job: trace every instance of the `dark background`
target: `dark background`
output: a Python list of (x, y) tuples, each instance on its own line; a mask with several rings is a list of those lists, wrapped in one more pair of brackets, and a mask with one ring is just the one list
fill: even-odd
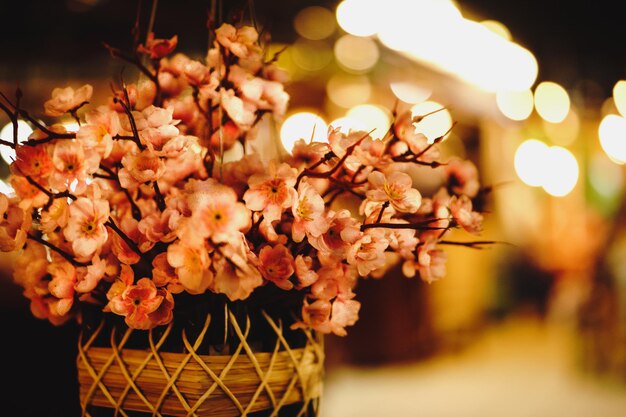
[[(101, 44), (105, 42), (128, 51), (132, 44), (131, 30), (135, 20), (137, 1), (117, 0), (6, 1), (0, 2), (0, 85), (10, 85), (30, 77), (59, 78), (109, 76), (103, 70), (111, 61)], [(626, 77), (626, 54), (622, 45), (626, 37), (626, 25), (617, 9), (619, 1), (597, 0), (593, 2), (472, 0), (460, 1), (461, 6), (487, 18), (499, 20), (508, 26), (517, 42), (530, 49), (537, 58), (540, 70), (538, 80), (554, 80), (569, 89), (578, 89), (591, 99), (608, 97), (615, 82)], [(0, 281), (0, 315), (2, 378), (10, 387), (0, 395), (0, 416), (65, 417), (79, 415), (75, 367), (77, 325), (55, 327), (30, 315), (27, 301), (21, 295), (21, 290), (3, 277)], [(155, 27), (158, 37), (167, 37), (179, 34), (180, 50), (193, 54), (206, 50), (207, 42), (206, 22), (210, 1), (176, 0), (160, 0)], [(335, 1), (262, 0), (254, 3), (257, 17), (279, 42), (291, 42), (294, 38), (291, 18), (303, 7), (316, 4), (334, 8)], [(224, 1), (224, 16), (235, 13), (246, 5), (246, 1)], [(150, 2), (145, 1), (140, 23), (145, 30)], [(366, 329), (354, 329), (355, 338)], [(439, 36), (446, 36), (443, 27)]]

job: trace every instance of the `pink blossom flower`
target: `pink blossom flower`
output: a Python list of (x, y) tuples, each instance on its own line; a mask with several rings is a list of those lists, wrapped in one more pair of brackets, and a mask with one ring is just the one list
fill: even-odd
[(232, 301), (247, 299), (255, 289), (263, 284), (263, 279), (257, 267), (259, 261), (254, 253), (250, 251), (243, 234), (240, 234), (238, 238), (234, 238), (232, 241), (225, 245), (220, 247), (220, 253), (214, 253), (213, 263), (216, 273), (214, 282), (211, 288), (213, 292), (224, 294)]
[(358, 276), (356, 269), (352, 266), (339, 262), (322, 266), (318, 271), (318, 279), (311, 287), (311, 294), (316, 298), (320, 299), (331, 300), (338, 296), (348, 299), (354, 297), (353, 289), (356, 284)]
[(175, 269), (167, 262), (167, 252), (161, 252), (153, 259), (152, 264), (153, 267), (152, 272), (152, 279), (157, 287), (164, 287), (168, 289), (168, 292), (176, 294), (184, 291), (185, 290), (184, 286), (180, 283)]
[(317, 238), (328, 229), (329, 223), (325, 217), (325, 207), (324, 200), (314, 188), (310, 186), (307, 182), (303, 181), (299, 186), (297, 202), (292, 206), (292, 211), (294, 218), (292, 229), (292, 234), (294, 242), (301, 242), (307, 234)]
[(142, 184), (157, 181), (165, 172), (165, 163), (159, 156), (149, 150), (145, 150), (135, 154), (128, 154), (122, 158), (122, 163), (123, 167), (118, 173), (120, 184), (123, 188), (131, 189), (135, 189)]
[(108, 306), (112, 312), (125, 317), (125, 323), (131, 328), (136, 329), (147, 330), (154, 327), (155, 323), (150, 319), (150, 314), (156, 312), (163, 301), (164, 297), (158, 294), (157, 289), (152, 281), (148, 278), (141, 278), (136, 285), (129, 285), (121, 294), (114, 297), (110, 300)]
[(348, 148), (360, 140), (372, 139), (367, 132), (361, 131), (351, 131), (347, 134), (341, 132), (339, 128), (333, 128), (331, 125), (328, 130), (328, 139), (332, 152), (339, 158), (343, 157), (346, 153)]
[(313, 259), (309, 256), (297, 255), (294, 262), (295, 272), (297, 279), (296, 289), (302, 289), (310, 286), (314, 284), (318, 279), (318, 275), (313, 266)]
[(12, 171), (18, 175), (30, 177), (35, 180), (49, 176), (53, 169), (52, 161), (48, 152), (48, 146), (36, 146), (18, 145), (16, 149), (16, 158), (11, 167)]
[(176, 48), (178, 40), (177, 36), (173, 36), (172, 38), (168, 39), (159, 39), (154, 37), (154, 32), (149, 32), (145, 45), (142, 44), (137, 47), (137, 51), (141, 53), (148, 54), (151, 59), (159, 59), (169, 54)]
[(157, 296), (162, 297), (162, 301), (156, 310), (148, 314), (149, 321), (150, 321), (153, 327), (164, 325), (170, 323), (173, 319), (173, 311), (175, 304), (174, 299), (171, 293), (167, 289), (161, 288), (157, 288)]
[(168, 246), (167, 257), (168, 262), (176, 271), (180, 284), (189, 292), (193, 294), (201, 294), (211, 285), (214, 278), (214, 274), (209, 268), (211, 264), (211, 260), (208, 254), (207, 249), (203, 246), (189, 246), (180, 240)]
[[(110, 236), (112, 237), (111, 242), (111, 249), (114, 254), (121, 263), (130, 265), (135, 264), (141, 261), (141, 254), (137, 253), (118, 233), (111, 231)], [(117, 225), (129, 239), (135, 243), (140, 242), (141, 234), (138, 228), (138, 223), (134, 218), (126, 217)]]
[(430, 235), (427, 237), (423, 237), (424, 243), (418, 249), (418, 257), (414, 260), (406, 260), (403, 264), (403, 273), (408, 277), (413, 277), (419, 270), (420, 278), (426, 282), (431, 283), (445, 276), (446, 272), (446, 263), (447, 257), (445, 252), (436, 247), (437, 238)]
[(30, 229), (32, 222), (32, 218), (29, 212), (22, 209), (10, 201), (5, 195), (0, 193), (0, 251), (9, 252), (23, 247), (27, 238), (27, 234)]
[(358, 315), (361, 305), (357, 300), (345, 299), (339, 297), (333, 301), (332, 305), (330, 327), (333, 333), (338, 336), (343, 336), (348, 335), (344, 327), (354, 325), (358, 319)]
[(309, 142), (299, 138), (295, 143), (291, 152), (291, 156), (288, 160), (289, 164), (292, 166), (300, 169), (312, 166), (323, 158), (326, 153), (330, 151), (329, 145), (327, 143), (319, 142)]
[(477, 195), (480, 188), (480, 184), (478, 180), (478, 172), (476, 166), (469, 160), (462, 161), (458, 159), (452, 159), (444, 167), (449, 190), (458, 195), (464, 194), (470, 197), (474, 197)]
[(86, 84), (75, 91), (72, 87), (60, 88), (55, 88), (52, 92), (52, 98), (45, 102), (44, 106), (46, 115), (54, 117), (62, 116), (64, 113), (74, 111), (81, 106), (90, 100), (93, 92), (93, 86)]
[(27, 210), (31, 208), (39, 208), (45, 205), (49, 199), (47, 195), (37, 187), (29, 182), (25, 177), (17, 175), (11, 175), (9, 182), (19, 200), (18, 207), (24, 210)]
[(466, 231), (473, 234), (479, 234), (482, 230), (483, 216), (479, 213), (472, 210), (472, 200), (466, 195), (462, 195), (458, 197), (454, 195), (450, 200), (450, 211), (455, 221)]
[(248, 209), (255, 211), (262, 211), (265, 220), (270, 222), (279, 219), (283, 211), (291, 207), (297, 199), (297, 193), (294, 187), (296, 181), (297, 171), (284, 163), (279, 165), (275, 163), (270, 163), (267, 174), (258, 174), (251, 176), (248, 182), (250, 189), (244, 194), (243, 198)]
[(81, 268), (77, 270), (77, 282), (75, 286), (75, 291), (82, 293), (88, 293), (94, 290), (100, 281), (105, 276), (107, 268), (107, 263), (106, 259), (102, 259), (96, 254), (93, 258), (90, 265)]
[(242, 230), (250, 225), (250, 212), (243, 203), (237, 201), (237, 196), (233, 190), (229, 187), (218, 184), (216, 184), (208, 192), (209, 197), (205, 204), (193, 209), (192, 220), (198, 234), (207, 238), (211, 238), (213, 242), (219, 243), (229, 240), (234, 233)]
[(368, 176), (368, 180), (373, 188), (367, 191), (366, 195), (371, 201), (384, 202), (388, 201), (397, 211), (405, 213), (415, 213), (418, 209), (421, 203), (421, 195), (417, 189), (412, 188), (412, 180), (410, 176), (402, 172), (394, 171), (387, 175), (375, 170)]
[[(440, 150), (436, 147), (431, 147), (426, 152), (426, 148), (430, 145), (427, 137), (421, 133), (416, 133), (416, 127), (413, 121), (413, 117), (410, 111), (408, 111), (400, 115), (394, 124), (395, 134), (401, 142), (399, 143), (406, 143), (411, 152), (416, 155), (421, 154), (419, 161), (430, 162), (437, 160), (440, 155)], [(395, 153), (399, 153), (397, 149)]]
[(64, 260), (49, 264), (47, 271), (52, 277), (48, 285), (49, 293), (57, 299), (52, 306), (55, 315), (63, 316), (68, 313), (74, 302), (74, 287), (77, 281), (76, 270), (69, 262)]
[(84, 257), (88, 257), (95, 253), (107, 240), (108, 234), (105, 225), (109, 217), (109, 204), (107, 200), (92, 200), (82, 197), (72, 203), (69, 208), (69, 217), (67, 225), (64, 231), (64, 235), (67, 240), (72, 243), (72, 249), (77, 256)]
[(302, 313), (302, 321), (295, 323), (291, 326), (292, 329), (305, 328), (311, 328), (322, 333), (330, 333), (331, 331), (330, 317), (332, 305), (328, 300), (317, 299), (313, 303), (309, 303), (309, 301), (306, 297), (303, 302)]
[(348, 210), (342, 210), (336, 213), (332, 212), (328, 213), (329, 227), (325, 233), (318, 237), (309, 237), (309, 243), (320, 252), (321, 255), (332, 257), (335, 259), (345, 259), (350, 248), (361, 236), (360, 225), (352, 216)]
[(77, 141), (62, 140), (55, 143), (52, 155), (52, 161), (54, 165), (54, 170), (50, 176), (49, 181), (50, 186), (61, 192), (66, 190), (71, 187), (74, 194), (79, 195), (83, 193), (87, 185), (87, 180), (91, 174), (97, 171), (100, 161), (100, 157), (97, 152), (87, 150)]
[(256, 114), (257, 107), (251, 103), (243, 101), (242, 99), (235, 94), (234, 90), (230, 89), (229, 90), (221, 89), (220, 92), (220, 96), (221, 104), (228, 116), (238, 125), (245, 128), (248, 128), (252, 125), (256, 118)]
[(154, 212), (147, 215), (140, 220), (138, 224), (138, 230), (144, 235), (146, 239), (152, 242), (172, 242), (176, 237), (175, 225), (177, 225), (181, 214), (176, 210), (171, 208), (167, 208), (162, 212)]
[(245, 155), (241, 160), (225, 163), (223, 167), (223, 183), (229, 186), (235, 190), (239, 198), (243, 197), (244, 193), (248, 187), (248, 179), (255, 175), (265, 173), (265, 168), (257, 154), (253, 154), (251, 155)]
[(102, 159), (106, 158), (110, 155), (113, 148), (113, 136), (117, 135), (120, 131), (121, 127), (118, 113), (109, 109), (105, 106), (101, 106), (97, 109), (87, 113), (85, 117), (87, 124), (80, 127), (76, 135), (77, 140), (81, 141), (87, 149), (95, 149)]
[(367, 229), (361, 238), (351, 245), (347, 255), (347, 260), (349, 264), (356, 266), (358, 271), (361, 276), (366, 276), (371, 272), (377, 269), (384, 267), (386, 263), (385, 251), (389, 245), (389, 241), (385, 237), (385, 231), (377, 228)]
[(194, 86), (200, 86), (206, 84), (210, 82), (210, 69), (206, 66), (200, 62), (195, 60), (188, 60), (183, 67), (183, 72), (184, 76), (188, 83)]
[[(419, 243), (419, 239), (416, 235), (416, 230), (412, 229), (390, 229), (386, 235), (389, 241), (389, 246), (393, 249), (395, 253), (399, 254), (402, 258), (409, 259), (413, 258), (413, 253), (416, 247)], [(404, 224), (409, 224), (409, 222), (403, 219), (391, 219), (389, 223)]]
[(244, 26), (238, 29), (231, 25), (226, 23), (224, 23), (215, 31), (216, 39), (218, 43), (235, 55), (240, 58), (250, 58), (254, 55), (260, 54), (260, 48), (257, 43), (258, 39), (258, 34), (254, 28), (250, 26)]
[(259, 258), (260, 264), (259, 269), (264, 278), (272, 282), (281, 289), (288, 290), (293, 289), (293, 283), (289, 279), (294, 273), (294, 260), (292, 254), (284, 245), (280, 244), (273, 247), (268, 245), (262, 248), (259, 254)]

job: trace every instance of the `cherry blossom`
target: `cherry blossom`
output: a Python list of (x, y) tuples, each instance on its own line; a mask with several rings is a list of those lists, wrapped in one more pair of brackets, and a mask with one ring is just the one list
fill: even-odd
[(82, 197), (69, 206), (69, 217), (67, 225), (64, 229), (64, 235), (67, 240), (72, 243), (72, 249), (77, 256), (86, 257), (92, 255), (107, 241), (108, 235), (105, 225), (109, 216), (109, 203), (105, 200), (92, 200)]
[(378, 171), (374, 171), (368, 176), (368, 180), (374, 188), (367, 192), (368, 199), (379, 202), (389, 202), (397, 211), (405, 213), (415, 213), (418, 209), (421, 203), (421, 195), (419, 191), (412, 187), (412, 180), (410, 176), (402, 172), (395, 171), (388, 175), (386, 175)]
[(156, 287), (150, 278), (141, 278), (136, 285), (129, 285), (121, 294), (114, 297), (110, 300), (108, 306), (112, 312), (125, 317), (125, 322), (129, 327), (137, 329), (149, 329), (155, 326), (149, 315), (157, 311), (164, 299), (164, 295), (159, 295)]
[(61, 116), (67, 112), (74, 111), (90, 100), (93, 93), (93, 86), (86, 84), (76, 90), (71, 87), (59, 88), (55, 88), (52, 92), (52, 98), (44, 103), (45, 114), (49, 116), (56, 117)]
[(172, 38), (168, 39), (156, 39), (154, 33), (150, 32), (148, 35), (145, 45), (139, 45), (137, 49), (138, 52), (148, 54), (151, 59), (158, 59), (170, 54), (177, 46), (178, 38), (177, 36), (173, 36)]
[(281, 289), (288, 290), (293, 288), (293, 283), (288, 279), (294, 274), (294, 260), (292, 255), (288, 249), (284, 246), (279, 244), (273, 247), (269, 246), (263, 247), (259, 254), (260, 270), (264, 278), (272, 282)]

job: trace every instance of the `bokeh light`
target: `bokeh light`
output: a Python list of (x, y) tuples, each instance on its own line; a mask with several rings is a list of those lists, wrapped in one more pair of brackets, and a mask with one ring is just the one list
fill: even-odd
[(431, 142), (445, 134), (451, 129), (453, 123), (452, 118), (448, 110), (441, 104), (434, 101), (428, 101), (414, 105), (411, 110), (413, 116), (423, 116), (431, 113), (418, 123), (414, 124), (416, 133), (423, 133), (428, 139)]
[(573, 190), (577, 183), (579, 175), (579, 168), (578, 163), (574, 155), (568, 150), (562, 147), (557, 146), (553, 146), (548, 149), (546, 156), (546, 160), (547, 164), (544, 178), (542, 186), (545, 191), (549, 194), (556, 197), (562, 197), (567, 195)]
[(543, 121), (543, 127), (545, 132), (554, 144), (562, 146), (567, 146), (573, 144), (577, 138), (580, 130), (580, 119), (577, 112), (574, 108), (571, 108), (564, 120), (561, 122), (556, 124)]
[[(26, 141), (33, 130), (29, 124), (22, 120), (18, 120), (18, 142), (22, 142)], [(16, 156), (15, 151), (8, 146), (0, 146), (0, 155), (4, 161), (8, 164), (12, 163)], [(12, 123), (9, 123), (0, 130), (0, 138), (6, 141), (11, 142), (13, 141), (13, 127)]]
[(280, 130), (280, 136), (284, 149), (291, 153), (293, 146), (297, 140), (302, 139), (323, 142), (327, 142), (327, 134), (328, 126), (323, 118), (314, 113), (306, 111), (302, 111), (293, 114), (286, 119), (283, 123)]
[(480, 22), (480, 24), (489, 30), (493, 33), (499, 36), (508, 41), (512, 41), (512, 35), (508, 28), (502, 23), (498, 21), (494, 20), (485, 20)]
[(372, 88), (368, 77), (363, 75), (335, 74), (327, 81), (326, 90), (328, 96), (333, 103), (341, 107), (350, 108), (361, 103), (367, 102), (370, 97)]
[(346, 116), (351, 119), (355, 119), (357, 123), (361, 124), (367, 132), (373, 130), (373, 131), (370, 135), (374, 138), (382, 138), (387, 132), (391, 124), (391, 118), (387, 109), (376, 105), (368, 104), (364, 104), (356, 106), (349, 110)]
[(529, 139), (520, 144), (516, 151), (514, 158), (514, 168), (519, 178), (526, 184), (530, 186), (537, 187), (542, 185), (546, 174), (547, 156), (549, 148), (546, 144), (536, 139)]
[(520, 91), (498, 91), (496, 94), (496, 102), (499, 109), (506, 117), (512, 120), (519, 121), (527, 119), (533, 111), (533, 93), (528, 89)]
[(329, 125), (334, 128), (338, 128), (341, 133), (347, 134), (351, 131), (366, 131), (367, 129), (366, 125), (358, 119), (351, 117), (345, 116), (347, 117), (341, 117), (332, 121)]
[(311, 40), (319, 40), (324, 39), (332, 35), (336, 28), (335, 17), (331, 11), (323, 7), (317, 6), (310, 6), (299, 11), (294, 20), (294, 27), (297, 33), (304, 38)]
[(619, 194), (624, 184), (624, 175), (622, 169), (617, 165), (609, 160), (605, 154), (597, 153), (591, 157), (589, 165), (589, 181), (592, 187), (600, 194), (606, 197), (612, 197)]
[(613, 99), (616, 107), (620, 114), (624, 117), (626, 117), (626, 80), (619, 80), (615, 85), (613, 89)]
[(422, 102), (428, 99), (432, 93), (431, 89), (409, 81), (394, 81), (390, 83), (390, 88), (396, 97), (404, 102), (413, 104)]
[(384, 12), (384, 5), (378, 1), (346, 0), (338, 5), (336, 12), (337, 21), (342, 29), (355, 36), (373, 36), (378, 30), (377, 24), (380, 20), (381, 12)]
[(313, 72), (321, 70), (329, 64), (332, 60), (332, 53), (329, 46), (323, 41), (314, 41), (303, 39), (299, 39), (294, 43), (293, 47), (289, 49), (293, 62), (300, 68), (304, 70)]
[(547, 81), (539, 84), (535, 90), (534, 99), (535, 108), (541, 117), (545, 120), (551, 123), (559, 123), (565, 119), (569, 111), (570, 105), (569, 95), (565, 89), (557, 83)]
[(622, 164), (626, 163), (626, 119), (616, 115), (607, 115), (602, 120), (599, 126), (599, 138), (601, 146), (604, 151), (610, 159), (617, 163)]
[(344, 35), (336, 41), (334, 48), (335, 57), (338, 63), (344, 68), (349, 71), (360, 72), (365, 72), (372, 68), (377, 62), (379, 58), (379, 52), (378, 47), (372, 39), (368, 38), (362, 38), (350, 35)]

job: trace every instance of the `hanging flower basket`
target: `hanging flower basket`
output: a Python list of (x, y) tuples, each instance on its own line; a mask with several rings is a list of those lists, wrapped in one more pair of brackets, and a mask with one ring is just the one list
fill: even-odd
[(134, 330), (123, 324), (104, 319), (85, 326), (80, 335), (77, 361), (82, 415), (95, 417), (105, 409), (123, 416), (132, 411), (142, 412), (157, 416), (200, 416), (233, 417), (263, 411), (268, 415), (293, 415), (316, 416), (322, 389), (324, 351), (322, 335), (307, 329), (290, 330), (283, 319), (263, 310), (236, 314), (228, 305), (224, 305), (223, 311), (207, 312), (195, 327), (173, 321), (167, 326), (148, 331)]

